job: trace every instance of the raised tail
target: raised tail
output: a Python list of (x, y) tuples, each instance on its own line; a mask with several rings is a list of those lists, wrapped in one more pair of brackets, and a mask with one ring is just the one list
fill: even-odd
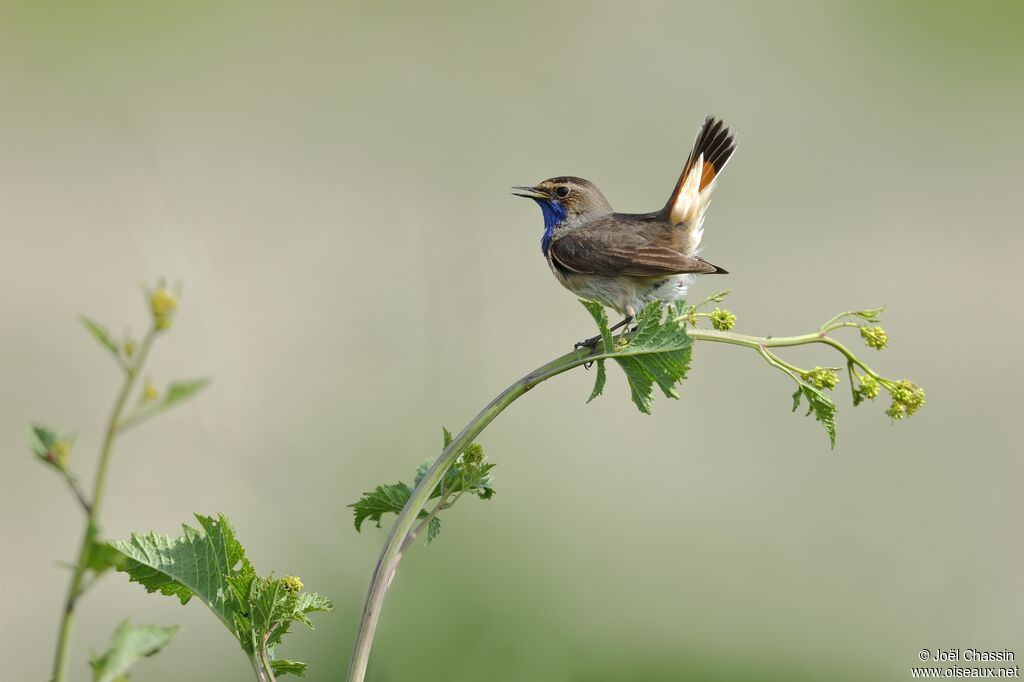
[(721, 173), (736, 148), (735, 137), (721, 120), (708, 115), (698, 133), (692, 150), (667, 204), (662, 212), (673, 225), (685, 224), (695, 237), (694, 242), (699, 244), (703, 220), (717, 176)]

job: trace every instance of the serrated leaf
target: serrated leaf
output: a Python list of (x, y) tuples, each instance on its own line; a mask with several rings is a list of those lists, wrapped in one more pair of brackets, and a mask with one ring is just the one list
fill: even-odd
[(452, 435), (446, 427), (442, 427), (443, 435), (443, 449), (445, 449), (451, 444), (452, 440)]
[(598, 328), (601, 339), (603, 352), (608, 353), (612, 352), (613, 346), (613, 339), (609, 327), (607, 315), (603, 305), (597, 301), (580, 299), (581, 304), (586, 308), (593, 318)]
[(440, 532), (441, 526), (441, 521), (437, 516), (433, 516), (428, 523), (426, 544), (428, 545), (437, 537)]
[(814, 387), (801, 383), (793, 395), (793, 412), (800, 406), (802, 397), (808, 400), (808, 410), (805, 416), (814, 415), (816, 420), (822, 424), (829, 436), (831, 448), (835, 448), (836, 438), (835, 416), (837, 409), (835, 404), (830, 397)]
[(130, 540), (111, 543), (115, 548), (127, 557), (125, 565), (117, 569), (128, 574), (131, 581), (140, 583), (148, 591), (176, 597), (184, 604), (197, 595), (231, 631), (235, 631), (235, 615), (240, 605), (234, 596), (228, 579), (240, 572), (251, 572), (252, 568), (240, 543), (236, 540), (233, 527), (221, 513), (217, 519), (196, 514), (202, 531), (183, 524), (183, 536), (175, 538), (156, 533), (133, 534)]
[(120, 359), (119, 351), (117, 343), (113, 340), (107, 329), (87, 316), (82, 315), (79, 319), (85, 328), (96, 340), (116, 357)]
[(174, 538), (154, 533), (133, 535), (130, 541), (113, 542), (113, 547), (126, 556), (125, 564), (117, 569), (127, 573), (133, 582), (139, 582), (149, 591), (176, 596), (184, 604), (194, 596), (199, 597), (233, 634), (250, 659), (257, 660), (272, 655), (274, 647), (288, 631), (290, 624), (297, 621), (312, 627), (308, 612), (333, 610), (332, 602), (318, 594), (302, 592), (301, 582), (294, 576), (278, 579), (256, 575), (227, 518), (220, 514), (216, 519), (196, 514), (202, 530), (183, 525), (184, 536)]
[(360, 500), (348, 506), (354, 509), (354, 521), (356, 530), (360, 531), (364, 521), (369, 520), (375, 522), (379, 528), (381, 516), (386, 513), (400, 513), (411, 495), (412, 490), (407, 484), (400, 482), (394, 484), (377, 486), (373, 491), (364, 493)]
[[(426, 533), (428, 546), (440, 533), (441, 522), (436, 513), (451, 507), (461, 494), (470, 493), (484, 500), (491, 499), (495, 493), (491, 472), (496, 465), (487, 461), (482, 447), (476, 443), (469, 443), (430, 493), (429, 500), (442, 498), (434, 515), (427, 524)], [(382, 516), (387, 513), (401, 514), (414, 490), (403, 482), (379, 486), (372, 491), (364, 493), (360, 500), (348, 506), (354, 509), (355, 523), (358, 532), (365, 521), (374, 521), (379, 528)], [(419, 486), (427, 472), (435, 464), (436, 458), (428, 458), (419, 465), (414, 479), (415, 486)], [(451, 434), (443, 428), (445, 448), (452, 443)], [(425, 519), (431, 514), (425, 509), (420, 509), (418, 518)]]
[(603, 359), (596, 361), (597, 371), (596, 369), (595, 384), (591, 394), (587, 401), (589, 403), (602, 394), (603, 390), (605, 386), (607, 377), (605, 363)]
[(170, 642), (180, 630), (180, 626), (172, 626), (164, 627), (148, 625), (134, 626), (126, 618), (115, 630), (110, 647), (103, 655), (92, 659), (90, 663), (93, 670), (93, 682), (111, 682), (127, 674), (128, 670), (141, 658), (154, 655)]
[[(297, 597), (296, 607), (296, 613), (306, 614), (316, 612), (328, 612), (334, 609), (332, 601), (326, 597), (314, 592), (300, 592)], [(311, 621), (302, 621), (312, 629)]]
[(666, 397), (679, 398), (675, 385), (684, 379), (689, 366), (692, 347), (692, 340), (686, 332), (685, 322), (680, 313), (685, 305), (680, 301), (666, 309), (658, 302), (653, 302), (645, 307), (637, 316), (637, 328), (626, 344), (612, 350), (612, 358), (620, 365), (628, 381), (633, 401), (641, 412), (650, 414), (653, 397), (653, 387), (656, 383)]
[(104, 542), (95, 542), (91, 547), (88, 560), (86, 567), (97, 575), (100, 575), (110, 569), (118, 569), (125, 565), (127, 561), (127, 557), (111, 544)]
[(169, 383), (162, 402), (162, 406), (169, 408), (192, 397), (201, 390), (210, 384), (210, 378), (199, 378), (183, 381)]
[(307, 666), (304, 662), (285, 659), (275, 659), (270, 661), (270, 663), (274, 676), (280, 676), (286, 674), (291, 674), (300, 677), (305, 677)]

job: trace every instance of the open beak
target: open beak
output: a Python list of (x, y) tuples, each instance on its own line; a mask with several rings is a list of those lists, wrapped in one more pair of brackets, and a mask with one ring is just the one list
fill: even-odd
[(550, 194), (546, 191), (537, 187), (523, 186), (516, 186), (511, 189), (520, 190), (520, 191), (512, 193), (513, 195), (526, 198), (537, 200), (550, 198)]

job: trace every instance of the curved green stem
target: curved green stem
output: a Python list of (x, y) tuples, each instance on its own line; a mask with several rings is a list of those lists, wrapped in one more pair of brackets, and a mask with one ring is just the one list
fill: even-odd
[(532, 371), (508, 387), (477, 414), (443, 451), (416, 487), (394, 525), (375, 567), (362, 614), (361, 622), (347, 676), (348, 682), (362, 682), (365, 676), (370, 651), (385, 594), (401, 558), (403, 545), (415, 525), (420, 512), (428, 501), (431, 493), (461, 453), (494, 418), (525, 393), (544, 381), (592, 360), (610, 357), (610, 355), (581, 349), (564, 355)]
[[(576, 367), (592, 361), (614, 357), (616, 353), (582, 349), (562, 356), (536, 369), (509, 386), (475, 416), (439, 456), (414, 490), (391, 530), (375, 567), (366, 599), (347, 675), (347, 682), (363, 682), (384, 598), (405, 549), (439, 509), (444, 500), (417, 526), (417, 521), (432, 493), (462, 452), (494, 418), (530, 389), (544, 381)], [(772, 365), (784, 372), (800, 384), (802, 370), (782, 360), (766, 349), (820, 343), (832, 346), (852, 362), (876, 378), (881, 379), (843, 345), (827, 336), (828, 332), (841, 327), (860, 326), (853, 322), (839, 322), (846, 312), (829, 321), (814, 333), (787, 337), (756, 337), (731, 332), (690, 327), (686, 332), (695, 340), (737, 345), (754, 349)]]
[(54, 659), (52, 677), (53, 682), (63, 682), (66, 674), (67, 658), (73, 624), (74, 609), (83, 589), (83, 582), (95, 542), (99, 532), (99, 521), (104, 495), (107, 471), (119, 420), (151, 347), (156, 335), (155, 329), (151, 329), (142, 341), (134, 365), (124, 365), (124, 380), (115, 400), (107, 425), (101, 448), (98, 466), (92, 494), (90, 501), (80, 500), (88, 511), (77, 561), (74, 568), (65, 600)]

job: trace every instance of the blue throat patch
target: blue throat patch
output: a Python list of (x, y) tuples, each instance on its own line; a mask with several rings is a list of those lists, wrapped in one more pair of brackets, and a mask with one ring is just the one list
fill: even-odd
[(541, 241), (542, 252), (546, 257), (548, 252), (555, 228), (563, 222), (567, 216), (567, 212), (566, 208), (554, 200), (548, 199), (534, 199), (542, 210), (545, 228)]

